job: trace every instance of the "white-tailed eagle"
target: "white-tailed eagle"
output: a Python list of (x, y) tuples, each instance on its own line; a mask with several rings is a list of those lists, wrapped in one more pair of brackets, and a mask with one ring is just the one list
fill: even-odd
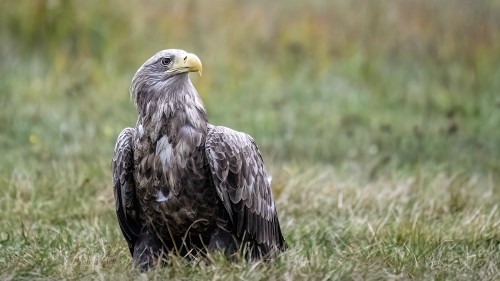
[(128, 244), (135, 266), (141, 269), (148, 269), (167, 253), (174, 252), (185, 257), (218, 250), (230, 256), (243, 249), (245, 256), (253, 259), (266, 258), (286, 248), (271, 191), (270, 181), (257, 145), (249, 135), (224, 127), (209, 124), (203, 104), (188, 76), (189, 72), (201, 72), (202, 66), (198, 56), (180, 50), (171, 49), (158, 52), (141, 66), (133, 78), (130, 90), (132, 98), (139, 114), (135, 128), (125, 128), (119, 135), (115, 146), (112, 168), (116, 211), (120, 228)]

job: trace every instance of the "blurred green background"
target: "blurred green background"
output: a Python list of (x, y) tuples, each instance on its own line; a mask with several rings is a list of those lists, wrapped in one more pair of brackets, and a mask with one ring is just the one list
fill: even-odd
[(158, 277), (176, 280), (274, 280), (355, 279), (498, 280), (499, 249), (498, 212), (500, 172), (500, 1), (490, 0), (243, 1), (104, 1), (22, 0), (0, 2), (0, 280), (89, 279), (137, 278), (130, 274), (130, 257), (116, 221), (111, 183), (111, 160), (117, 134), (125, 127), (134, 126), (138, 115), (130, 100), (128, 88), (135, 71), (148, 58), (160, 49), (179, 48), (198, 54), (203, 63), (203, 76), (190, 75), (207, 108), (210, 122), (250, 133), (259, 145), (268, 169), (273, 176), (273, 191), (283, 229), (290, 248), (277, 262), (260, 266), (243, 263), (186, 264), (174, 259)]
[[(492, 0), (416, 1), (230, 1), (40, 1), (3, 1), (0, 5), (0, 140), (2, 173), (10, 177), (15, 170), (42, 171), (48, 166), (74, 165), (76, 169), (108, 169), (116, 136), (123, 127), (135, 125), (136, 113), (129, 99), (128, 86), (137, 68), (156, 51), (167, 48), (180, 48), (198, 54), (204, 65), (203, 77), (191, 77), (205, 103), (210, 121), (246, 132), (254, 136), (268, 161), (330, 164), (341, 168), (350, 163), (359, 164), (368, 177), (395, 170), (412, 172), (421, 168), (499, 173), (500, 167), (500, 2)], [(99, 173), (104, 180), (108, 170)]]

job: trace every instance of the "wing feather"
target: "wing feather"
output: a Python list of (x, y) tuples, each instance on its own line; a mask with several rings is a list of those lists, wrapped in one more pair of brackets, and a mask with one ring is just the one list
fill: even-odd
[(248, 236), (259, 243), (263, 243), (272, 248), (284, 249), (285, 243), (281, 231), (268, 177), (263, 161), (257, 146), (254, 141), (249, 135), (223, 127), (209, 125), (206, 143), (206, 153), (211, 171), (213, 180), (220, 198), (224, 205), (235, 228), (238, 237)]
[(140, 230), (137, 221), (137, 213), (135, 209), (136, 205), (135, 188), (135, 183), (133, 177), (133, 148), (132, 141), (135, 129), (129, 128), (125, 128), (119, 135), (115, 146), (114, 155), (112, 163), (113, 183), (115, 202), (115, 208), (121, 230), (128, 244), (131, 254), (133, 254), (133, 247), (139, 235)]

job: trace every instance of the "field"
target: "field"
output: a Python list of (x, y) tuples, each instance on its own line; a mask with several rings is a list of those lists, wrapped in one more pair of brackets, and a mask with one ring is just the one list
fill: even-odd
[[(116, 279), (167, 280), (500, 280), (500, 3), (494, 0), (418, 1), (290, 1), (285, 4), (265, 1), (180, 1), (168, 4), (162, 1), (50, 1), (4, 1), (0, 2), (0, 256), (0, 280)], [(190, 76), (206, 106), (210, 122), (250, 133), (257, 142), (273, 179), (273, 192), (289, 249), (270, 263), (230, 262), (216, 254), (208, 261), (188, 262), (173, 255), (168, 266), (143, 274), (131, 272), (131, 260), (115, 216), (110, 164), (117, 135), (125, 127), (134, 125), (137, 117), (127, 89), (136, 70), (150, 55), (164, 48), (180, 48), (197, 54), (203, 62), (203, 77)]]

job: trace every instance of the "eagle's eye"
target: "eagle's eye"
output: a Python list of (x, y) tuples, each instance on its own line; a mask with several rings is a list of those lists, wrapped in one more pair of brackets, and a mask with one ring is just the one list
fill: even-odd
[(165, 57), (161, 59), (161, 62), (162, 66), (168, 66), (170, 63), (171, 62), (171, 58), (167, 57)]

